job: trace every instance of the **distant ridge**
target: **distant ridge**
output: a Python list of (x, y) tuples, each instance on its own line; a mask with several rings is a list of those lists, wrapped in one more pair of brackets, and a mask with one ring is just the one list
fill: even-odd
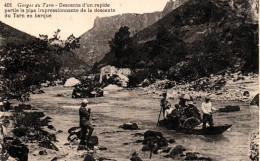
[(91, 66), (96, 62), (100, 61), (105, 55), (105, 54), (109, 52), (109, 47), (108, 43), (114, 35), (119, 29), (120, 27), (124, 26), (128, 26), (132, 35), (133, 35), (145, 28), (151, 25), (176, 8), (189, 0), (175, 0), (177, 1), (170, 0), (166, 5), (162, 12), (157, 12), (140, 14), (136, 14), (130, 13), (108, 17), (96, 18), (94, 24), (93, 28), (88, 31), (80, 36), (80, 42), (81, 46), (80, 49), (75, 50), (75, 53), (84, 61)]

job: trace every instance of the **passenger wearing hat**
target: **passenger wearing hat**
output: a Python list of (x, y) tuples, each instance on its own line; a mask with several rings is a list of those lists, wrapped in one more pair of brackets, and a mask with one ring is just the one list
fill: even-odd
[(187, 104), (185, 110), (189, 112), (187, 112), (186, 111), (186, 115), (187, 113), (190, 115), (187, 117), (194, 117), (202, 121), (200, 112), (196, 106), (193, 104), (195, 104), (194, 101), (190, 100), (186, 102)]
[(167, 98), (167, 93), (163, 93), (162, 96), (163, 94), (163, 98), (161, 100), (160, 105), (162, 109), (163, 107), (163, 114), (164, 120), (166, 118), (165, 115), (165, 110), (170, 109), (171, 105), (168, 101)]
[(90, 118), (91, 110), (90, 108), (86, 108), (88, 104), (88, 100), (87, 99), (83, 99), (83, 102), (82, 100), (81, 106), (79, 110), (80, 121), (81, 133), (81, 139), (80, 143), (81, 145), (85, 145), (86, 143), (86, 138), (87, 130), (89, 130), (88, 136), (87, 139), (88, 140), (90, 139), (94, 129), (90, 122)]
[(204, 102), (202, 104), (203, 120), (203, 129), (206, 128), (206, 123), (208, 122), (211, 128), (212, 126), (213, 128), (214, 123), (213, 125), (212, 110), (216, 110), (216, 109), (212, 107), (212, 105), (210, 101), (210, 98), (208, 97), (206, 97)]

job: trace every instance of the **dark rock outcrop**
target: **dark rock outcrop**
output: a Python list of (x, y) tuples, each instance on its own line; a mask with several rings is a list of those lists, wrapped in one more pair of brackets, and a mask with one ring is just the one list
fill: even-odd
[(137, 124), (135, 123), (125, 123), (122, 125), (118, 127), (129, 130), (135, 130), (139, 129)]
[(22, 144), (19, 140), (15, 140), (13, 141), (9, 143), (8, 142), (7, 151), (11, 157), (16, 158), (17, 158), (21, 161), (28, 161), (28, 156), (29, 150), (26, 145)]
[(84, 159), (84, 161), (96, 161), (94, 157), (92, 156), (94, 155), (88, 154), (87, 154)]
[(168, 144), (168, 143), (167, 139), (163, 137), (162, 133), (153, 131), (146, 131), (144, 134), (144, 139), (143, 144), (147, 145), (149, 149), (153, 148), (153, 151), (157, 151), (160, 148), (164, 146), (167, 146)]
[(240, 111), (240, 106), (236, 105), (234, 106), (230, 105), (223, 108), (220, 108), (219, 111), (222, 112), (231, 112)]
[(177, 145), (177, 146), (171, 149), (170, 152), (169, 151), (171, 157), (173, 157), (179, 154), (182, 154), (186, 149), (181, 145)]
[(49, 149), (57, 151), (59, 151), (59, 150), (52, 142), (48, 140), (43, 140), (45, 141), (41, 141), (39, 144), (39, 147), (43, 147)]
[(133, 156), (129, 159), (132, 161), (142, 161), (142, 159), (137, 155), (139, 154), (135, 152), (131, 155)]
[(206, 157), (196, 152), (189, 152), (185, 154), (187, 155), (186, 156), (184, 160), (193, 160), (208, 161), (212, 161), (212, 159), (208, 157)]

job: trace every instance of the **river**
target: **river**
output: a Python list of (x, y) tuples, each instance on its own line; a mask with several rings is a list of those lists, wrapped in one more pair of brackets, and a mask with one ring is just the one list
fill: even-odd
[[(248, 153), (249, 155), (250, 136), (253, 130), (258, 129), (259, 125), (259, 112), (257, 107), (249, 107), (246, 103), (242, 102), (226, 101), (212, 102), (213, 106), (217, 108), (223, 107), (226, 105), (239, 105), (242, 110), (238, 112), (226, 113), (216, 113), (213, 117), (215, 125), (232, 124), (233, 126), (227, 131), (221, 135), (213, 136), (201, 136), (181, 134), (174, 131), (166, 130), (165, 128), (156, 126), (158, 116), (160, 109), (159, 104), (160, 100), (152, 98), (137, 90), (128, 90), (124, 89), (119, 91), (111, 91), (103, 97), (99, 98), (89, 98), (89, 104), (92, 108), (92, 123), (95, 127), (94, 134), (99, 137), (99, 144), (108, 148), (106, 151), (100, 151), (95, 155), (102, 156), (120, 161), (129, 160), (135, 150), (143, 160), (149, 160), (149, 152), (141, 152), (143, 144), (134, 142), (144, 138), (142, 137), (131, 135), (139, 132), (143, 133), (148, 130), (160, 131), (168, 139), (172, 138), (177, 142), (169, 145), (169, 147), (173, 147), (177, 145), (183, 145), (189, 151), (198, 152), (217, 161), (221, 160), (236, 161), (244, 161), (249, 160)], [(61, 86), (43, 88), (45, 94), (35, 94), (31, 96), (30, 104), (42, 111), (47, 115), (52, 117), (52, 124), (57, 130), (61, 130), (64, 132), (56, 134), (59, 141), (58, 146), (60, 151), (64, 153), (63, 160), (82, 160), (84, 158), (76, 157), (77, 153), (75, 149), (63, 146), (63, 144), (68, 142), (67, 139), (68, 134), (67, 131), (70, 127), (78, 126), (79, 122), (78, 109), (82, 99), (71, 99), (72, 88), (65, 88)], [(141, 130), (130, 131), (117, 128), (122, 124), (131, 121), (137, 123)], [(163, 157), (165, 153), (153, 155), (152, 160), (173, 160)], [(47, 156), (38, 156), (38, 160), (51, 159), (52, 155)], [(64, 97), (56, 97), (58, 93), (69, 94)], [(177, 103), (177, 100), (169, 100), (172, 105)], [(196, 102), (197, 107), (200, 107), (201, 102)], [(31, 153), (28, 158), (35, 158)]]

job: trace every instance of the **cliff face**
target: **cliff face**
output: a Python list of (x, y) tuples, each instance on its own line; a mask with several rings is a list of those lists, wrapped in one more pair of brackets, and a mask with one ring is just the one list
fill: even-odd
[(118, 15), (110, 17), (96, 18), (95, 20), (94, 27), (79, 37), (81, 38), (80, 42), (81, 48), (74, 51), (79, 57), (89, 65), (92, 66), (96, 62), (100, 61), (105, 55), (109, 51), (109, 47), (108, 43), (119, 29), (120, 27), (124, 26), (128, 26), (132, 35), (133, 35), (145, 28), (151, 25), (160, 19), (174, 9), (182, 4), (188, 0), (178, 0), (174, 1), (170, 0), (166, 5), (162, 12), (157, 12), (141, 14), (126, 14)]

